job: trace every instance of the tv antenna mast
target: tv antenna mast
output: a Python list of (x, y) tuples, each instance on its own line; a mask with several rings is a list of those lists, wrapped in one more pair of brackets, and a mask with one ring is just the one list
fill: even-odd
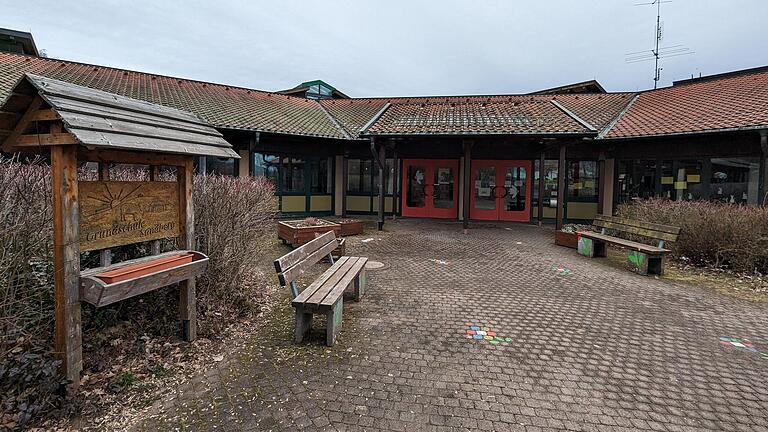
[(671, 3), (671, 0), (655, 0), (645, 3), (638, 3), (634, 6), (640, 6), (655, 5), (657, 9), (655, 40), (655, 47), (654, 49), (635, 52), (631, 53), (627, 53), (625, 61), (628, 63), (636, 63), (651, 60), (655, 60), (654, 75), (654, 90), (658, 87), (662, 68), (659, 67), (659, 60), (672, 57), (693, 54), (694, 52), (682, 45), (674, 45), (666, 47), (660, 47), (660, 43), (664, 37), (664, 24), (661, 20), (660, 8), (662, 3)]

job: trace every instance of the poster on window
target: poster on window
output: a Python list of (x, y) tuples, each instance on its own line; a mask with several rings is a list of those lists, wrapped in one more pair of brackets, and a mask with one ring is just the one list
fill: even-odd
[(452, 183), (452, 172), (451, 168), (438, 168), (438, 184), (442, 185), (446, 185)]

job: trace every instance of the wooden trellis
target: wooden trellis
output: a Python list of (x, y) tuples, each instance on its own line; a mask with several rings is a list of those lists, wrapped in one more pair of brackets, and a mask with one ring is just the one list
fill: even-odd
[[(195, 250), (192, 190), (194, 156), (200, 155), (233, 158), (239, 157), (218, 131), (190, 113), (55, 80), (27, 74), (15, 87), (0, 109), (0, 134), (5, 136), (2, 147), (4, 152), (36, 152), (50, 155), (52, 178), (54, 234), (54, 277), (56, 308), (55, 348), (62, 361), (63, 372), (75, 387), (79, 384), (82, 362), (81, 300), (100, 307), (162, 287), (178, 283), (180, 288), (180, 314), (183, 338), (190, 341), (196, 338), (195, 277), (205, 269), (209, 258)], [(152, 241), (152, 255), (112, 265), (110, 248), (146, 241)], [(109, 178), (110, 164), (135, 164), (148, 166), (150, 173), (150, 181), (114, 181)], [(99, 167), (98, 181), (78, 181), (78, 168), (82, 162), (97, 162)], [(80, 271), (80, 252), (100, 250), (100, 267)], [(178, 250), (160, 254), (160, 238), (178, 237)], [(156, 178), (159, 167), (174, 167), (176, 174), (176, 182), (160, 181)]]

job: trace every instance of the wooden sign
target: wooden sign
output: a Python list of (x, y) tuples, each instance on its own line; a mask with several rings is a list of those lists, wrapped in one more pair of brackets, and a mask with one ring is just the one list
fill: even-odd
[(176, 237), (180, 234), (179, 211), (179, 187), (177, 182), (132, 182), (110, 181), (79, 182), (80, 210), (80, 251), (95, 250), (169, 237)]

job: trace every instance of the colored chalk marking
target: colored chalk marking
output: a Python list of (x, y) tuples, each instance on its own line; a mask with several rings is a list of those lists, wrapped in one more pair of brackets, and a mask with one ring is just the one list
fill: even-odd
[(475, 332), (479, 335), (481, 335), (485, 336), (486, 335), (486, 331), (480, 330), (479, 330)]
[(471, 326), (470, 329), (475, 331), (480, 330), (480, 327), (478, 326)]
[(505, 340), (507, 342), (512, 342), (512, 338), (510, 337), (506, 337)]
[(473, 330), (467, 330), (467, 334), (472, 335), (476, 334), (475, 333), (475, 331)]
[(496, 332), (490, 331), (488, 331), (487, 334), (489, 336), (495, 336), (497, 335)]
[(486, 340), (490, 340), (488, 341), (495, 339), (491, 336), (485, 336), (484, 339)]
[(470, 325), (466, 331), (466, 337), (475, 341), (486, 341), (491, 344), (496, 345), (500, 343), (509, 342), (513, 341), (511, 337), (501, 337), (496, 331), (492, 331), (490, 327), (484, 326)]
[(496, 345), (500, 342), (496, 340), (490, 340), (489, 342), (494, 345)]
[(478, 334), (476, 334), (472, 337), (477, 340), (482, 340), (483, 338), (483, 336)]
[(719, 342), (721, 345), (732, 346), (747, 352), (759, 354), (762, 358), (768, 358), (768, 352), (757, 349), (752, 342), (745, 338), (727, 337), (720, 337)]

